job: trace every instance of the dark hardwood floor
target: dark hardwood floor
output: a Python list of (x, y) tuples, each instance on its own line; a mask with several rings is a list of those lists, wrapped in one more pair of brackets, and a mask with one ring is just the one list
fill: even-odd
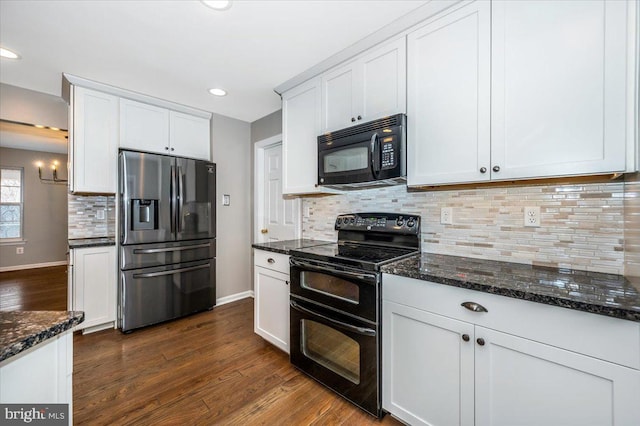
[(127, 425), (369, 425), (373, 424), (400, 425), (388, 415), (380, 421), (370, 416), (301, 373), (290, 364), (287, 355), (266, 342), (253, 332), (253, 299), (244, 299), (193, 316), (124, 334), (116, 330), (108, 330), (92, 334), (74, 336), (74, 424)]
[(0, 272), (0, 310), (67, 310), (67, 266), (56, 266), (51, 267), (4, 272)]

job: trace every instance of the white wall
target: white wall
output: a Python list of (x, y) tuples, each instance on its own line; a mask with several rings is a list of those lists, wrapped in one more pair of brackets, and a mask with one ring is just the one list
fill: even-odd
[[(251, 159), (253, 147), (250, 140), (251, 128), (249, 123), (215, 114), (212, 119), (212, 159), (217, 165), (217, 264), (217, 299), (252, 290), (252, 265), (251, 232), (252, 226), (251, 189), (252, 163)], [(230, 194), (230, 206), (222, 206), (222, 194)]]

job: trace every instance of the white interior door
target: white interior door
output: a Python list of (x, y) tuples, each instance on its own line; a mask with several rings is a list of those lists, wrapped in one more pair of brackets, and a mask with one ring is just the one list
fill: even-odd
[(264, 148), (264, 160), (262, 170), (262, 185), (255, 186), (263, 189), (262, 222), (260, 232), (257, 239), (261, 242), (287, 240), (296, 238), (300, 219), (300, 199), (285, 199), (282, 194), (283, 181), (282, 176), (282, 144), (278, 143)]

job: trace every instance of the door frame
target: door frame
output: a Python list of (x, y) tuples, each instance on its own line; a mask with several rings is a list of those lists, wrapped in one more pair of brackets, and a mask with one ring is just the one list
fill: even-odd
[[(259, 190), (264, 186), (264, 164), (265, 150), (278, 144), (282, 144), (283, 137), (281, 133), (274, 136), (258, 141), (254, 143), (254, 216), (253, 243), (262, 243), (260, 232), (264, 218), (264, 191)], [(302, 203), (298, 197), (292, 197), (295, 201), (295, 208), (298, 212), (298, 221), (295, 228), (295, 239), (301, 238), (302, 232)], [(285, 196), (286, 199), (291, 196)]]

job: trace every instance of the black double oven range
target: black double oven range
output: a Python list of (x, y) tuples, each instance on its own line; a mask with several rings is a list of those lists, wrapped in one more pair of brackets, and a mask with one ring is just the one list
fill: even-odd
[(381, 277), (380, 266), (417, 253), (420, 249), (420, 217), (412, 215), (380, 213), (359, 213), (338, 216), (334, 225), (338, 233), (338, 242), (290, 251), (290, 357), (292, 364), (319, 382), (332, 389), (362, 409), (377, 417), (382, 417), (381, 398)]

